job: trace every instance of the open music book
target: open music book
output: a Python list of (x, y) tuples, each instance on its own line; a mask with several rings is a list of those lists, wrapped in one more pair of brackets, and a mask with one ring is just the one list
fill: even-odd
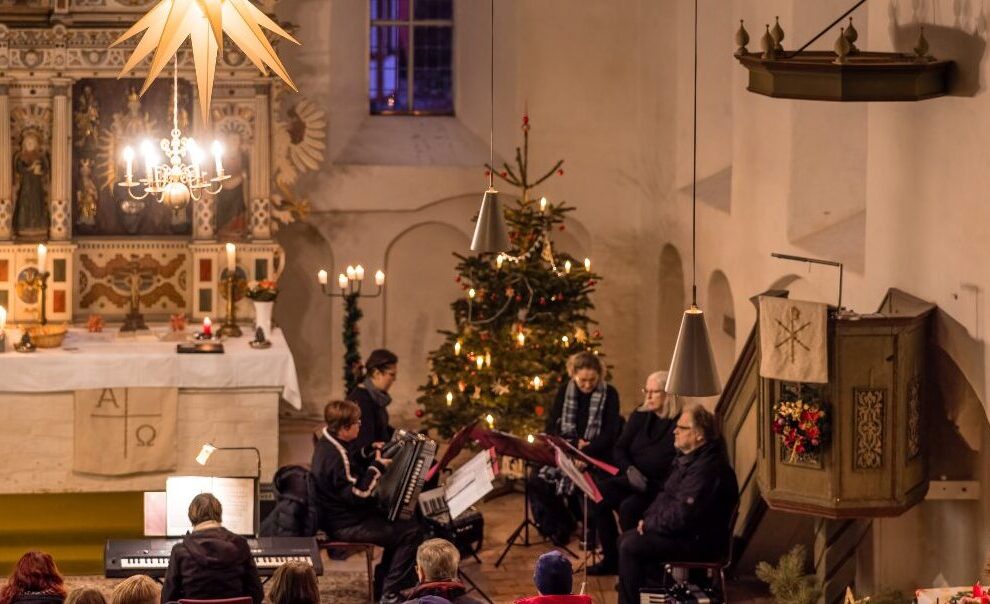
[(236, 478), (201, 476), (171, 476), (166, 479), (166, 532), (168, 536), (181, 536), (193, 528), (188, 517), (188, 507), (193, 498), (200, 493), (212, 493), (222, 504), (222, 524), (229, 530), (240, 535), (255, 535), (255, 478)]
[(435, 511), (442, 511), (439, 499), (445, 502), (451, 519), (456, 518), (493, 489), (493, 481), (496, 475), (495, 456), (495, 449), (487, 449), (480, 452), (450, 475), (444, 486), (420, 494), (421, 506), (427, 515), (433, 516)]

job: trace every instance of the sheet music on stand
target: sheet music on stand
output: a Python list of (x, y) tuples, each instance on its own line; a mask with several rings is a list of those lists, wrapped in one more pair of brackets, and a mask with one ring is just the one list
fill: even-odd
[(165, 500), (166, 504), (166, 536), (181, 536), (193, 528), (188, 517), (188, 507), (193, 498), (200, 493), (212, 493), (221, 503), (223, 510), (223, 525), (232, 532), (244, 536), (253, 536), (255, 532), (255, 479), (202, 476), (169, 476), (166, 480)]
[(601, 502), (602, 496), (590, 475), (586, 472), (579, 470), (569, 456), (559, 447), (555, 443), (551, 442), (556, 454), (556, 458), (557, 466), (574, 484), (578, 488), (594, 502), (597, 503)]
[(493, 481), (496, 475), (494, 463), (495, 453), (494, 449), (486, 449), (477, 454), (450, 475), (444, 486), (421, 494), (421, 499), (426, 501), (440, 499), (444, 501), (448, 510), (451, 520), (456, 518), (487, 494), (493, 490)]

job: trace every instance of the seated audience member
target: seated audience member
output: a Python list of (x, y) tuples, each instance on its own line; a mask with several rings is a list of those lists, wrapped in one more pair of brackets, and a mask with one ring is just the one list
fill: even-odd
[(124, 580), (115, 587), (111, 595), (109, 604), (158, 604), (161, 599), (162, 588), (156, 581), (145, 575), (135, 575)]
[(94, 588), (84, 587), (80, 587), (70, 591), (64, 600), (64, 604), (107, 604), (106, 598), (100, 590)]
[(317, 577), (315, 572), (311, 565), (298, 561), (284, 563), (277, 568), (271, 578), (270, 583), (269, 601), (273, 604), (320, 604), (320, 596)]
[(64, 587), (63, 578), (59, 572), (51, 555), (43, 552), (28, 552), (21, 557), (12, 570), (5, 585), (0, 590), (0, 604), (61, 604), (67, 595)]
[(625, 532), (619, 540), (619, 556), (620, 604), (635, 604), (640, 601), (639, 592), (641, 587), (660, 584), (665, 561), (716, 561), (726, 553), (731, 533), (728, 525), (733, 510), (738, 502), (738, 489), (735, 474), (728, 461), (721, 442), (717, 437), (714, 417), (702, 406), (686, 408), (678, 419), (675, 428), (675, 444), (678, 454), (662, 490), (648, 508), (636, 529)]
[[(625, 531), (635, 528), (647, 508), (661, 489), (670, 469), (676, 453), (674, 446), (674, 427), (683, 407), (675, 395), (668, 395), (664, 390), (667, 377), (667, 371), (660, 371), (649, 375), (643, 390), (644, 403), (630, 415), (616, 444), (613, 456), (621, 474), (602, 478), (597, 484), (604, 499), (594, 507), (594, 519), (603, 553), (601, 561), (588, 568), (588, 575), (611, 575), (618, 573), (618, 546), (619, 530)], [(618, 527), (614, 518), (618, 512)]]
[(592, 604), (591, 596), (584, 595), (572, 595), (573, 585), (573, 570), (570, 560), (557, 550), (553, 550), (540, 556), (535, 564), (533, 580), (539, 595), (515, 600), (515, 604)]
[[(605, 382), (605, 366), (597, 355), (584, 351), (571, 356), (567, 363), (568, 380), (559, 389), (545, 427), (546, 434), (563, 437), (592, 458), (611, 463), (613, 449), (621, 430), (620, 404), (617, 390)], [(534, 519), (541, 533), (557, 545), (563, 546), (567, 544), (581, 514), (581, 500), (573, 484), (556, 467), (545, 467), (529, 479), (531, 502)]]
[(346, 400), (356, 403), (359, 407), (361, 423), (357, 437), (346, 446), (352, 455), (359, 455), (362, 461), (370, 462), (373, 458), (372, 448), (377, 447), (391, 439), (395, 429), (389, 424), (389, 414), (387, 408), (392, 399), (388, 392), (396, 379), (398, 358), (395, 354), (386, 349), (375, 349), (364, 363), (364, 379), (347, 395)]
[(161, 595), (161, 602), (177, 601), (181, 598), (194, 599), (221, 599), (249, 596), (255, 604), (261, 604), (264, 596), (262, 587), (249, 545), (244, 538), (229, 531), (221, 525), (222, 513), (221, 503), (210, 493), (201, 493), (191, 501), (187, 514), (194, 529), (172, 548)]
[(378, 450), (374, 451), (375, 459), (363, 472), (359, 472), (346, 446), (357, 437), (362, 420), (358, 405), (349, 401), (332, 401), (326, 405), (324, 413), (326, 425), (314, 447), (310, 476), (311, 484), (310, 494), (311, 508), (316, 514), (317, 528), (322, 529), (331, 539), (349, 542), (364, 542), (373, 543), (384, 548), (380, 570), (383, 575), (381, 603), (401, 602), (399, 592), (415, 583), (413, 567), (417, 547), (422, 540), (422, 531), (415, 520), (398, 520), (391, 523), (377, 507), (373, 494), (384, 471), (390, 460), (382, 459)]
[(479, 600), (466, 596), (467, 588), (457, 579), (459, 571), (460, 555), (453, 543), (443, 539), (430, 539), (420, 544), (416, 556), (416, 570), (419, 582), (409, 595), (406, 604), (421, 602), (428, 596), (438, 596), (454, 604), (480, 604)]

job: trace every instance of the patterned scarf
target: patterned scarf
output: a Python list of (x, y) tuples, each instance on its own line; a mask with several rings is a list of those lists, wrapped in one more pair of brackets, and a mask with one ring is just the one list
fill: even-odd
[[(588, 420), (582, 440), (590, 441), (597, 437), (600, 432), (605, 399), (607, 392), (607, 385), (604, 380), (600, 380), (594, 391), (591, 393), (588, 412)], [(577, 397), (578, 390), (574, 381), (570, 380), (566, 388), (560, 424), (561, 434), (564, 438), (577, 438), (577, 412), (578, 408)], [(539, 476), (549, 483), (554, 484), (557, 495), (571, 495), (574, 491), (575, 487), (572, 481), (565, 476), (562, 471), (555, 467), (545, 466), (539, 470)]]
[(389, 405), (392, 400), (391, 396), (386, 392), (379, 389), (374, 385), (370, 377), (366, 377), (363, 383), (365, 388), (371, 396), (374, 401), (381, 407), (385, 407)]

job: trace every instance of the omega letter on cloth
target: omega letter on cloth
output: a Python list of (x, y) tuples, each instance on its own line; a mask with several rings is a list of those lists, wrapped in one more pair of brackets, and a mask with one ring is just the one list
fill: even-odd
[(760, 350), (761, 354), (760, 373), (762, 377), (793, 382), (828, 383), (827, 334), (827, 304), (764, 296), (760, 300), (759, 324)]
[(176, 444), (178, 391), (174, 388), (106, 388), (75, 391), (73, 471), (102, 475), (123, 475), (148, 472), (163, 472), (175, 469), (177, 459)]

